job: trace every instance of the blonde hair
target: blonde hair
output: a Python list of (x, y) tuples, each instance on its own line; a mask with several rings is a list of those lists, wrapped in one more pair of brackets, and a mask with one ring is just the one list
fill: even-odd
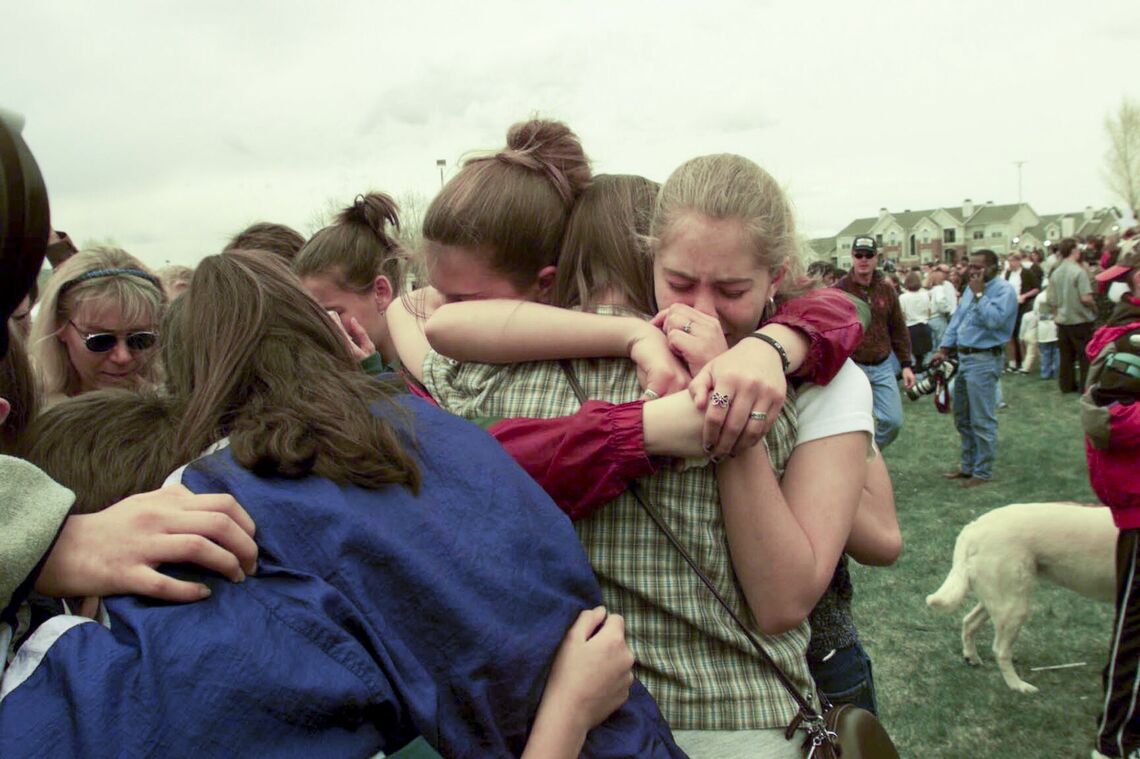
[(712, 154), (691, 159), (676, 169), (665, 182), (658, 196), (651, 228), (651, 236), (655, 254), (667, 242), (675, 224), (687, 214), (697, 213), (715, 220), (736, 219), (742, 223), (752, 242), (756, 266), (769, 268), (774, 276), (783, 269), (778, 294), (783, 301), (793, 298), (810, 289), (810, 279), (806, 276), (792, 208), (783, 190), (771, 175), (749, 159), (733, 154)]
[[(533, 120), (513, 125), (508, 131), (506, 147), (497, 153), (467, 160), (458, 174), (434, 197), (423, 219), (423, 237), (430, 243), (468, 247), (482, 251), (491, 270), (503, 275), (518, 288), (530, 287), (543, 267), (555, 264), (569, 215), (579, 194), (588, 186), (591, 177), (589, 163), (577, 136), (564, 123), (546, 120)], [(424, 247), (431, 256), (431, 244)]]
[[(167, 299), (158, 279), (151, 270), (131, 255), (119, 248), (98, 247), (75, 254), (53, 272), (45, 287), (33, 325), (29, 342), (31, 353), (42, 379), (42, 388), (47, 400), (79, 393), (79, 379), (72, 365), (66, 348), (57, 335), (84, 305), (94, 303), (114, 304), (118, 307), (123, 321), (130, 323), (148, 323), (156, 329), (161, 322)], [(145, 385), (155, 385), (161, 381), (160, 363), (155, 355), (140, 368), (140, 378)], [(83, 275), (100, 270), (126, 269), (140, 271), (154, 279), (128, 274), (115, 274), (74, 282)]]

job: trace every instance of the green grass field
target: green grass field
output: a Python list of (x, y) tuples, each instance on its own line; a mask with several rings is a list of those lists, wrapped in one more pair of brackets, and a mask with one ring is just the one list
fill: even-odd
[[(1051, 585), (1039, 585), (1030, 614), (1014, 650), (1020, 675), (1041, 689), (1034, 695), (1017, 694), (1006, 687), (993, 663), (991, 622), (977, 636), (983, 667), (968, 667), (960, 656), (960, 621), (975, 601), (971, 593), (961, 607), (948, 615), (926, 607), (924, 598), (940, 585), (950, 567), (954, 542), (961, 527), (984, 512), (1009, 503), (1063, 500), (1095, 501), (1087, 477), (1076, 395), (1061, 396), (1055, 383), (1033, 376), (1003, 375), (1003, 389), (1010, 408), (999, 412), (999, 453), (993, 483), (966, 491), (938, 474), (957, 467), (959, 442), (951, 414), (938, 415), (929, 396), (913, 403), (904, 397), (906, 420), (901, 435), (885, 452), (893, 478), (905, 548), (899, 563), (888, 569), (853, 567), (856, 623), (874, 663), (881, 717), (904, 757), (991, 758), (1087, 757), (1092, 746), (1101, 693), (1100, 678), (1112, 621), (1112, 608)], [(1032, 673), (1031, 667), (1084, 662), (1084, 666)]]

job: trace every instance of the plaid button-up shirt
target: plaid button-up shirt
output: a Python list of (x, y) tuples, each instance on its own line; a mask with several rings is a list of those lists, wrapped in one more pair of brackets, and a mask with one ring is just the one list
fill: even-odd
[[(628, 642), (637, 659), (636, 674), (655, 696), (665, 717), (675, 729), (744, 730), (787, 726), (797, 711), (791, 699), (737, 627), (628, 493), (575, 526), (601, 585), (607, 607), (626, 618)], [(511, 365), (458, 364), (432, 351), (425, 361), (425, 385), (443, 408), (465, 417), (555, 417), (574, 413), (580, 405), (557, 362), (540, 362)], [(733, 572), (713, 466), (679, 472), (665, 471), (642, 480), (646, 494), (724, 597), (744, 620), (752, 621), (743, 592)], [(571, 362), (589, 398), (619, 403), (634, 400), (641, 394), (633, 364), (623, 359), (596, 359)], [(764, 636), (753, 626), (768, 652), (806, 696), (813, 688), (805, 657), (810, 628), (806, 622), (782, 635)], [(794, 402), (789, 398), (767, 439), (772, 463), (781, 474), (796, 437)]]

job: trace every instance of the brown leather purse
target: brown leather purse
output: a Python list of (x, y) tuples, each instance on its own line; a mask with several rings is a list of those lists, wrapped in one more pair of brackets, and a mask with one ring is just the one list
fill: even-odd
[[(875, 715), (868, 711), (850, 704), (832, 705), (821, 695), (822, 714), (809, 703), (766, 651), (755, 634), (748, 627), (701, 569), (635, 481), (627, 487), (637, 502), (738, 626), (765, 663), (770, 667), (779, 681), (800, 709), (785, 731), (786, 738), (791, 741), (799, 729), (807, 733), (803, 745), (807, 759), (898, 759), (899, 755), (889, 736)], [(586, 403), (587, 397), (569, 361), (563, 360), (560, 365), (580, 403)]]

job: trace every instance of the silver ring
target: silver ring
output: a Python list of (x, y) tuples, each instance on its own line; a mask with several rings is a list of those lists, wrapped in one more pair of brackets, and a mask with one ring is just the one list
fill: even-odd
[(650, 400), (654, 400), (660, 398), (660, 394), (651, 389), (647, 389), (644, 393), (644, 397)]
[(714, 390), (709, 398), (713, 406), (727, 409), (731, 402), (730, 396), (725, 394), (720, 393)]
[(690, 320), (680, 329), (687, 334), (692, 334), (693, 320)]
[(766, 412), (753, 411), (749, 414), (749, 418), (756, 421), (762, 421), (766, 420), (768, 416)]

